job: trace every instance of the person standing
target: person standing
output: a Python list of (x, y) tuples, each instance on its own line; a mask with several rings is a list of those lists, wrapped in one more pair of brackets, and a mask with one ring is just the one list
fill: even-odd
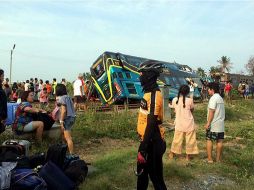
[(208, 92), (211, 97), (208, 104), (207, 121), (207, 122), (204, 127), (206, 129), (206, 133), (207, 147), (206, 145), (207, 151), (207, 159), (208, 163), (213, 163), (212, 153), (213, 147), (213, 141), (216, 141), (216, 162), (220, 162), (221, 160), (222, 151), (223, 147), (224, 131), (225, 131), (224, 126), (225, 114), (225, 110), (223, 98), (219, 95), (220, 89), (219, 84), (214, 82), (212, 82), (208, 84)]
[(189, 94), (190, 90), (188, 85), (182, 85), (179, 90), (178, 97), (175, 97), (172, 102), (172, 106), (175, 110), (176, 115), (175, 124), (175, 131), (173, 141), (171, 145), (171, 150), (169, 156), (171, 160), (175, 154), (181, 154), (182, 152), (182, 144), (185, 137), (186, 143), (186, 160), (189, 161), (190, 159), (190, 155), (198, 154), (199, 152), (197, 145), (196, 134), (194, 119), (193, 115), (194, 107), (193, 99), (192, 98), (188, 98), (187, 95)]
[(45, 109), (48, 105), (49, 101), (49, 96), (47, 92), (47, 88), (45, 86), (42, 91), (39, 93), (39, 97), (40, 107), (41, 109)]
[(74, 93), (74, 106), (75, 112), (78, 108), (78, 105), (82, 102), (83, 98), (83, 86), (82, 82), (83, 76), (81, 73), (78, 75), (78, 79), (76, 79), (73, 85)]
[(56, 89), (57, 83), (56, 78), (53, 78), (52, 86), (53, 92), (52, 90), (52, 94), (55, 98)]
[(5, 121), (7, 118), (7, 97), (4, 90), (3, 91), (2, 84), (4, 80), (4, 70), (0, 69), (0, 133), (4, 132), (5, 130)]
[(232, 97), (231, 92), (233, 87), (230, 82), (231, 81), (227, 81), (224, 89), (226, 101), (227, 102), (230, 104), (232, 104), (232, 100), (231, 95)]
[(56, 89), (56, 97), (58, 98), (57, 103), (59, 106), (60, 104), (60, 116), (59, 120), (60, 122), (63, 139), (67, 142), (68, 148), (70, 154), (73, 154), (74, 148), (71, 134), (71, 130), (75, 122), (75, 112), (73, 103), (71, 97), (67, 95), (67, 93), (66, 86), (63, 84), (57, 84)]
[(159, 70), (155, 68), (148, 68), (144, 67), (139, 70), (140, 72), (140, 81), (143, 88), (144, 94), (143, 98), (141, 101), (139, 114), (138, 119), (137, 131), (140, 138), (140, 145), (138, 149), (137, 164), (137, 171), (136, 175), (138, 175), (137, 184), (137, 190), (145, 190), (148, 188), (149, 176), (153, 184), (155, 190), (167, 190), (163, 177), (163, 168), (162, 157), (165, 152), (166, 148), (166, 144), (164, 140), (164, 136), (165, 130), (160, 124), (162, 123), (162, 106), (163, 98), (161, 93), (156, 82), (158, 77), (160, 74)]
[(26, 80), (24, 87), (24, 91), (29, 91), (30, 87), (30, 85), (29, 80)]

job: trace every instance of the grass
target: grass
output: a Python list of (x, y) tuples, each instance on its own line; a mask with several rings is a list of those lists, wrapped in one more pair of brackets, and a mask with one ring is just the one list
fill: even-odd
[[(233, 101), (234, 105), (226, 105), (225, 135), (223, 155), (223, 163), (208, 164), (203, 161), (206, 157), (205, 146), (205, 131), (203, 127), (206, 121), (207, 103), (197, 104), (195, 108), (194, 115), (195, 121), (198, 125), (197, 133), (198, 145), (200, 150), (200, 154), (192, 160), (190, 164), (185, 163), (184, 156), (180, 157), (173, 161), (168, 159), (168, 154), (173, 137), (173, 133), (169, 131), (166, 135), (167, 145), (167, 151), (164, 156), (164, 177), (168, 189), (184, 189), (184, 187), (189, 187), (193, 189), (202, 189), (196, 183), (203, 183), (211, 176), (221, 177), (225, 178), (223, 182), (207, 189), (228, 189), (232, 190), (237, 189), (253, 189), (254, 181), (254, 114), (253, 109), (254, 103), (253, 99), (249, 100), (241, 100)], [(107, 190), (121, 189), (125, 190), (135, 189), (137, 180), (132, 169), (135, 169), (137, 148), (139, 144), (136, 133), (137, 111), (122, 111), (118, 113), (96, 113), (90, 112), (80, 113), (77, 118), (73, 132), (73, 137), (76, 151), (81, 158), (92, 164), (91, 170), (93, 170), (88, 176), (83, 184), (80, 185), (80, 189), (91, 190)], [(45, 151), (50, 143), (52, 145), (52, 140), (46, 138), (41, 148), (33, 148), (31, 152)], [(4, 133), (1, 137), (1, 141), (11, 137)], [(154, 189), (150, 183), (149, 189)]]

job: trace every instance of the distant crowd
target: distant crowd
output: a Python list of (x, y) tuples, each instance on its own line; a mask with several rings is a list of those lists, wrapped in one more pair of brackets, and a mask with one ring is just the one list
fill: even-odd
[[(5, 78), (2, 85), (3, 85), (3, 89), (7, 97), (7, 101), (10, 102), (16, 102), (20, 103), (20, 99), (23, 92), (26, 91), (30, 91), (34, 92), (34, 99), (35, 101), (39, 101), (40, 103), (41, 108), (45, 108), (45, 106), (47, 106), (50, 99), (55, 100), (56, 89), (57, 83), (62, 84), (66, 86), (67, 82), (65, 78), (62, 78), (61, 82), (58, 82), (54, 77), (51, 83), (49, 80), (45, 80), (36, 78), (30, 78), (30, 80), (26, 80), (25, 82), (13, 82), (11, 85), (8, 78)], [(78, 77), (78, 80), (73, 81), (73, 86), (74, 94), (77, 94), (85, 98), (88, 94), (88, 91), (89, 81), (85, 81), (83, 76), (81, 73)], [(77, 92), (77, 88), (78, 88), (79, 91), (79, 86), (77, 87), (77, 81), (82, 88), (81, 89), (82, 93)]]

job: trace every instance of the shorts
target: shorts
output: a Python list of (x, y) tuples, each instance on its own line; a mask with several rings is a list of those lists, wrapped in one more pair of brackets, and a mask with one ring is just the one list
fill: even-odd
[(82, 103), (83, 102), (83, 98), (80, 96), (74, 96), (74, 103)]
[(23, 132), (29, 132), (34, 131), (33, 124), (33, 122), (29, 122), (31, 123), (26, 124), (23, 129)]
[(224, 139), (224, 132), (212, 132), (209, 130), (207, 130), (206, 133), (206, 140), (210, 140), (215, 141)]
[(64, 121), (64, 130), (69, 131), (70, 131), (75, 122), (75, 117), (71, 117), (69, 116), (65, 118)]

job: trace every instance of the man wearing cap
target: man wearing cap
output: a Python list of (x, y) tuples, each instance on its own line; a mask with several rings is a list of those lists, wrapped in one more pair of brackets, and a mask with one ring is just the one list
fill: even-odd
[(73, 85), (74, 91), (74, 107), (75, 111), (77, 110), (78, 106), (78, 104), (82, 102), (83, 96), (83, 86), (82, 84), (83, 74), (80, 73), (78, 76), (78, 79), (76, 79)]
[(143, 88), (144, 95), (141, 101), (139, 114), (138, 119), (137, 131), (139, 135), (140, 139), (140, 145), (138, 150), (137, 163), (137, 170), (136, 175), (138, 176), (137, 185), (137, 190), (145, 190), (148, 188), (149, 176), (153, 184), (155, 190), (167, 190), (163, 177), (163, 168), (162, 157), (165, 152), (166, 148), (166, 144), (164, 140), (164, 136), (165, 130), (161, 127), (162, 119), (162, 105), (163, 100), (162, 95), (156, 82), (158, 77), (160, 73), (158, 69), (152, 67), (148, 67), (144, 66), (139, 70), (140, 74), (140, 81)]

